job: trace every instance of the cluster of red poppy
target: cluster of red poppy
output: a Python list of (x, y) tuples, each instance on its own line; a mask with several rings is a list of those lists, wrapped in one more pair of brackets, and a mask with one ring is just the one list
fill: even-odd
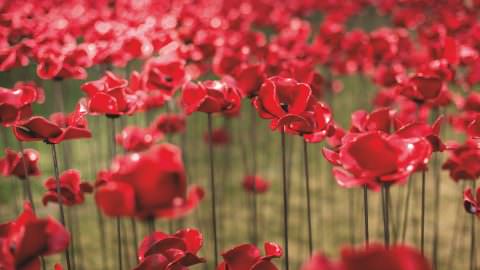
[[(209, 120), (208, 132), (202, 140), (211, 146), (232, 145), (234, 133), (226, 127), (212, 129), (211, 116), (241, 119), (243, 105), (251, 106), (259, 118), (269, 120), (271, 130), (286, 135), (299, 135), (305, 143), (305, 171), (308, 179), (307, 143), (327, 142), (322, 155), (333, 165), (332, 174), (341, 187), (367, 187), (374, 191), (399, 183), (406, 183), (416, 171), (425, 174), (435, 153), (448, 151), (449, 157), (443, 165), (454, 181), (465, 180), (476, 181), (480, 175), (480, 95), (474, 92), (480, 81), (480, 1), (434, 0), (377, 1), (373, 0), (323, 1), (308, 0), (279, 2), (272, 0), (212, 1), (177, 1), (149, 0), (11, 1), (0, 1), (0, 71), (13, 73), (34, 63), (37, 80), (49, 81), (61, 92), (64, 80), (83, 80), (79, 90), (83, 93), (72, 112), (58, 111), (46, 117), (35, 114), (34, 105), (44, 103), (45, 93), (38, 83), (20, 80), (0, 89), (0, 124), (13, 132), (21, 147), (18, 152), (6, 148), (0, 163), (0, 174), (22, 179), (33, 203), (27, 177), (41, 175), (38, 167), (39, 153), (33, 149), (23, 149), (23, 142), (41, 141), (52, 147), (52, 163), (55, 175), (46, 179), (43, 205), (53, 202), (59, 205), (62, 225), (51, 218), (37, 219), (34, 205), (26, 204), (24, 211), (16, 220), (0, 225), (0, 269), (40, 269), (42, 257), (65, 250), (69, 270), (69, 233), (64, 227), (63, 206), (83, 205), (87, 193), (93, 193), (96, 205), (105, 216), (152, 222), (157, 218), (174, 219), (184, 217), (197, 208), (206, 194), (211, 195), (215, 252), (208, 260), (214, 261), (218, 270), (277, 270), (272, 260), (285, 255), (288, 270), (288, 233), (284, 237), (284, 247), (270, 242), (265, 242), (265, 256), (261, 256), (256, 243), (239, 245), (223, 253), (223, 262), (216, 264), (217, 251), (213, 151), (210, 146), (211, 184), (209, 192), (196, 185), (189, 185), (181, 147), (174, 145), (170, 136), (186, 133), (188, 118), (195, 113), (205, 113)], [(153, 232), (142, 241), (138, 250), (138, 270), (163, 269), (183, 269), (208, 261), (198, 255), (204, 238), (198, 230), (187, 228), (172, 234)], [(110, 121), (111, 151), (108, 169), (100, 171), (94, 184), (81, 181), (79, 170), (67, 168), (59, 175), (55, 145), (67, 140), (88, 139), (100, 135), (98, 130), (90, 130), (87, 119), (92, 116), (104, 116)], [(411, 269), (428, 270), (430, 266), (423, 254), (404, 246), (389, 247), (386, 240), (386, 247), (373, 245), (359, 250), (344, 250), (339, 261), (333, 261), (320, 254), (315, 255), (301, 268), (307, 270)], [(377, 89), (370, 108), (352, 112), (350, 127), (344, 129), (333, 113), (338, 92), (345, 91), (341, 78), (353, 75), (359, 76)], [(269, 191), (270, 183), (259, 175), (256, 168), (246, 173), (240, 186), (255, 200), (255, 196)], [(366, 12), (374, 12), (391, 25), (370, 31), (350, 27), (352, 20), (364, 17)], [(464, 205), (467, 212), (480, 217), (480, 189), (465, 189)], [(467, 138), (463, 143), (447, 143), (440, 137), (442, 124), (448, 124)], [(115, 126), (116, 120), (144, 114), (146, 124), (126, 125), (119, 133)], [(369, 102), (365, 85), (355, 85), (366, 94), (353, 103)], [(284, 206), (284, 230), (288, 231), (288, 206)], [(253, 145), (255, 123), (253, 119), (250, 128)], [(161, 107), (168, 111), (150, 119)], [(126, 153), (117, 155), (116, 145), (121, 146)], [(321, 23), (314, 20), (320, 14), (324, 15)], [(284, 205), (288, 189), (284, 182)], [(308, 193), (308, 213), (310, 223), (310, 197)], [(445, 116), (448, 106), (456, 108)]]

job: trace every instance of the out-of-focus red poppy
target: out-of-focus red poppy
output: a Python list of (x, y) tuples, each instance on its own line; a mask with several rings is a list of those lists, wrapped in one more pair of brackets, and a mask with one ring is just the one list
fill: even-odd
[(183, 60), (176, 57), (171, 57), (161, 56), (163, 57), (151, 58), (146, 62), (141, 75), (143, 89), (149, 91), (159, 91), (168, 98), (172, 97), (177, 89), (182, 86), (186, 79), (185, 64)]
[(480, 188), (477, 188), (475, 196), (472, 194), (472, 190), (471, 188), (467, 188), (464, 192), (464, 207), (467, 213), (475, 215), (480, 218)]
[(187, 115), (191, 114), (194, 112), (217, 113), (221, 112), (229, 115), (233, 115), (239, 112), (241, 104), (241, 97), (239, 91), (235, 88), (230, 86), (223, 82), (217, 81), (202, 81), (204, 82), (193, 83), (191, 82), (186, 84), (183, 89), (181, 99), (181, 104)]
[(270, 186), (270, 183), (261, 177), (260, 176), (252, 175), (248, 175), (244, 177), (242, 184), (243, 187), (246, 192), (258, 194), (264, 193), (268, 191)]
[(196, 207), (204, 196), (204, 192), (202, 188), (193, 185), (187, 193), (187, 185), (184, 167), (181, 156), (181, 151), (175, 145), (163, 144), (151, 148), (148, 151), (121, 156), (114, 160), (109, 175), (102, 185), (99, 185), (95, 195), (96, 203), (107, 216), (136, 216), (142, 218), (176, 218), (186, 215)]
[(86, 68), (92, 64), (93, 50), (92, 46), (79, 45), (65, 46), (53, 42), (44, 45), (37, 50), (36, 57), (38, 62), (37, 69), (37, 75), (43, 79), (57, 79), (57, 80), (69, 78), (82, 80), (87, 78)]
[(283, 254), (282, 248), (278, 244), (271, 242), (265, 242), (264, 246), (265, 252), (265, 256), (260, 256), (260, 251), (255, 245), (251, 244), (245, 244), (239, 245), (227, 251), (222, 254), (224, 261), (218, 265), (217, 270), (262, 270), (264, 269), (275, 270), (279, 269), (270, 261), (274, 258), (280, 258)]
[(59, 199), (63, 205), (71, 206), (76, 205), (82, 204), (84, 201), (84, 194), (93, 192), (93, 186), (87, 182), (81, 182), (80, 173), (78, 170), (71, 169), (63, 172), (60, 176), (60, 194), (57, 193), (57, 188), (56, 179), (53, 177), (48, 178), (44, 184), (46, 192), (43, 196), (42, 201), (44, 205), (46, 205), (51, 202), (59, 203)]
[(56, 254), (62, 252), (68, 247), (70, 239), (70, 234), (60, 223), (51, 218), (37, 218), (29, 204), (25, 203), (24, 209), (23, 213), (18, 216), (16, 220), (6, 223), (0, 225), (0, 269), (6, 269), (29, 270), (37, 270), (41, 269), (40, 256), (46, 256)]
[(448, 160), (443, 164), (442, 168), (449, 171), (451, 178), (455, 181), (464, 180), (468, 180), (475, 181), (480, 175), (480, 164), (478, 161), (480, 158), (480, 149), (478, 143), (472, 140), (469, 140), (464, 143), (465, 144), (447, 147), (451, 150)]
[(348, 133), (343, 137), (342, 144), (337, 152), (324, 148), (323, 153), (325, 158), (336, 167), (333, 168), (333, 173), (337, 181), (340, 185), (348, 188), (358, 186), (368, 185), (371, 189), (378, 189), (380, 183), (392, 184), (406, 181), (410, 174), (428, 162), (432, 151), (430, 143), (425, 138), (421, 137), (403, 138), (395, 134), (389, 135), (380, 131), (371, 131), (363, 133)]
[(31, 116), (32, 112), (31, 105), (34, 103), (43, 103), (45, 97), (43, 90), (32, 82), (17, 82), (12, 89), (9, 89), (0, 87), (0, 125), (9, 126), (13, 124), (17, 121), (25, 119)]
[(204, 139), (205, 143), (210, 143), (210, 142), (215, 146), (221, 146), (229, 144), (231, 140), (229, 132), (226, 129), (222, 128), (217, 128), (213, 130), (211, 136), (208, 132), (204, 134)]
[(182, 133), (185, 131), (186, 127), (186, 119), (184, 115), (182, 114), (162, 114), (155, 119), (150, 126), (150, 129), (165, 134), (169, 134)]
[(37, 141), (42, 140), (47, 143), (52, 144), (57, 144), (65, 140), (84, 138), (90, 138), (92, 133), (88, 130), (86, 117), (87, 111), (84, 105), (78, 102), (76, 109), (68, 115), (64, 115), (61, 113), (52, 114), (49, 120), (40, 116), (34, 116), (22, 121), (18, 121), (13, 127), (14, 134), (19, 141)]
[(354, 249), (352, 248), (344, 248), (341, 253), (341, 259), (334, 261), (319, 253), (314, 254), (310, 260), (303, 264), (301, 270), (379, 270), (383, 269), (400, 270), (409, 270), (413, 269), (418, 270), (431, 270), (430, 262), (418, 251), (408, 246), (393, 246), (388, 249), (383, 246), (376, 244), (371, 245), (367, 248)]
[(134, 270), (156, 270), (179, 269), (188, 269), (188, 267), (205, 262), (205, 260), (197, 255), (203, 244), (203, 237), (201, 233), (195, 229), (188, 228), (186, 229), (182, 229), (171, 235), (160, 232), (156, 232), (144, 238), (138, 250), (139, 265)]
[(116, 142), (122, 146), (127, 152), (135, 152), (147, 150), (149, 148), (154, 144), (156, 140), (160, 138), (163, 135), (160, 133), (155, 133), (148, 128), (142, 128), (134, 126), (128, 126), (121, 131), (121, 133), (116, 135)]
[(40, 171), (38, 167), (39, 154), (36, 150), (30, 149), (24, 149), (23, 153), (19, 152), (18, 153), (6, 147), (5, 152), (5, 157), (0, 159), (0, 171), (3, 176), (9, 176), (14, 175), (21, 179), (25, 179), (26, 175), (31, 176), (36, 176), (40, 175)]
[(265, 78), (265, 66), (260, 64), (255, 64), (253, 65), (243, 65), (237, 70), (233, 76), (235, 80), (236, 85), (243, 95), (244, 96), (251, 98), (256, 96)]
[(400, 81), (398, 86), (396, 86), (399, 94), (404, 96), (418, 103), (423, 103), (430, 100), (437, 98), (440, 94), (444, 86), (443, 80), (439, 77), (435, 75), (429, 75), (418, 73), (403, 81)]
[(85, 83), (80, 87), (88, 96), (88, 111), (93, 114), (103, 114), (113, 117), (126, 114), (130, 114), (134, 112), (136, 108), (136, 96), (128, 93), (128, 81), (117, 76), (111, 72), (106, 72), (105, 76), (98, 80)]

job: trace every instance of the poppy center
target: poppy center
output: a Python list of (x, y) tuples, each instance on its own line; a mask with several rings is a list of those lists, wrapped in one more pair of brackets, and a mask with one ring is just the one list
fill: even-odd
[(288, 104), (284, 103), (280, 103), (281, 108), (285, 111), (283, 112), (288, 112), (289, 106)]

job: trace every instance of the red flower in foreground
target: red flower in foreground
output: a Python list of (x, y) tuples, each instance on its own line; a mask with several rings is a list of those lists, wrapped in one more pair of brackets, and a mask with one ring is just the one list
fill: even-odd
[(109, 116), (116, 116), (133, 113), (136, 109), (135, 102), (136, 97), (134, 95), (128, 94), (128, 81), (117, 76), (111, 72), (107, 72), (101, 79), (85, 83), (80, 88), (88, 95), (88, 109), (90, 113), (97, 114), (105, 114)]
[(147, 150), (149, 148), (153, 145), (160, 135), (160, 133), (153, 133), (150, 129), (146, 128), (142, 128), (133, 126), (130, 126), (123, 129), (121, 133), (116, 135), (116, 142), (122, 146), (127, 152), (135, 152)]
[(44, 94), (43, 89), (37, 87), (34, 83), (26, 82), (17, 82), (13, 89), (9, 89), (0, 87), (0, 124), (7, 126), (14, 124), (16, 121), (25, 119), (31, 116), (32, 112), (31, 105), (33, 103), (42, 103), (44, 100)]
[(258, 194), (267, 192), (270, 186), (270, 183), (262, 178), (258, 176), (248, 175), (249, 176), (245, 176), (243, 180), (242, 185), (245, 191)]
[(4, 176), (9, 176), (14, 175), (21, 179), (25, 179), (25, 170), (28, 176), (36, 176), (40, 175), (40, 171), (38, 167), (39, 154), (36, 150), (30, 149), (24, 149), (23, 154), (20, 152), (16, 152), (6, 147), (5, 152), (5, 157), (0, 160), (0, 173)]
[(355, 249), (350, 248), (342, 250), (340, 260), (336, 261), (332, 261), (325, 256), (318, 253), (313, 255), (311, 259), (302, 266), (301, 270), (382, 270), (386, 269), (393, 270), (430, 270), (431, 266), (425, 257), (421, 255), (421, 253), (412, 248), (405, 246), (394, 246), (387, 249), (380, 245), (370, 245), (369, 248)]
[(473, 196), (471, 187), (467, 189), (465, 189), (464, 194), (464, 206), (467, 213), (475, 215), (480, 218), (480, 188), (477, 188), (476, 192), (475, 197)]
[(207, 131), (204, 136), (204, 141), (207, 143), (212, 142), (213, 145), (218, 146), (222, 146), (230, 143), (231, 139), (229, 134), (227, 130), (223, 128), (218, 128), (213, 130), (211, 136)]
[(450, 175), (454, 181), (465, 180), (470, 180), (475, 181), (480, 175), (480, 163), (478, 162), (480, 159), (480, 147), (475, 141), (469, 140), (462, 145), (452, 147), (451, 146), (452, 150), (447, 161), (443, 164), (442, 168), (449, 171)]
[(113, 162), (110, 173), (97, 190), (95, 195), (96, 203), (107, 216), (137, 216), (141, 218), (151, 218), (155, 217), (174, 218), (186, 215), (197, 206), (203, 197), (204, 193), (201, 187), (193, 186), (187, 194), (187, 183), (180, 149), (173, 145), (163, 144), (154, 147), (147, 151), (139, 153), (134, 153), (119, 157)]
[(337, 181), (341, 186), (348, 187), (367, 185), (371, 188), (377, 189), (380, 183), (393, 183), (406, 181), (409, 175), (417, 169), (427, 163), (432, 151), (429, 142), (425, 139), (421, 137), (413, 138), (402, 138), (395, 134), (391, 135), (378, 131), (369, 132), (356, 134), (351, 132), (343, 137), (342, 144), (337, 152), (323, 148), (323, 153), (326, 159), (334, 165), (333, 173)]
[(191, 114), (194, 112), (217, 113), (221, 112), (229, 115), (238, 113), (241, 105), (241, 97), (239, 91), (223, 82), (217, 81), (205, 81), (203, 82), (193, 83), (191, 82), (186, 84), (183, 89), (181, 99), (181, 104), (187, 115)]
[(145, 237), (140, 246), (138, 252), (139, 264), (134, 270), (156, 270), (179, 269), (187, 269), (189, 267), (206, 261), (202, 258), (198, 257), (197, 254), (203, 244), (203, 237), (200, 232), (194, 229), (187, 228), (178, 231), (174, 234), (170, 235), (160, 232), (156, 232), (149, 236)]
[(91, 134), (87, 127), (87, 123), (85, 116), (87, 112), (80, 102), (74, 112), (66, 116), (60, 113), (52, 114), (49, 121), (45, 117), (34, 116), (26, 120), (17, 122), (13, 128), (14, 133), (17, 139), (21, 141), (37, 141), (42, 140), (47, 143), (53, 144), (57, 144), (65, 140), (68, 140), (82, 138), (90, 138)]
[(61, 174), (60, 179), (60, 194), (57, 193), (57, 189), (56, 182), (55, 178), (51, 177), (47, 179), (44, 185), (47, 190), (42, 199), (43, 204), (46, 205), (50, 202), (54, 202), (58, 203), (59, 197), (63, 205), (71, 206), (81, 204), (84, 202), (84, 193), (90, 193), (94, 191), (92, 185), (86, 182), (81, 182), (80, 173), (79, 171), (71, 169), (66, 171)]
[(40, 256), (46, 256), (62, 252), (68, 247), (70, 236), (68, 231), (58, 222), (51, 218), (46, 218), (38, 219), (35, 215), (30, 205), (26, 202), (23, 213), (15, 220), (7, 223), (0, 224), (0, 269), (31, 270), (41, 270)]
[(152, 130), (165, 134), (181, 133), (185, 131), (186, 127), (186, 119), (184, 115), (180, 114), (163, 114), (159, 116), (153, 121), (153, 122), (150, 127)]
[(266, 269), (273, 270), (279, 269), (271, 261), (271, 259), (281, 257), (283, 254), (282, 248), (278, 245), (274, 243), (270, 242), (265, 242), (264, 247), (266, 255), (261, 257), (260, 251), (257, 247), (252, 244), (245, 244), (237, 246), (223, 253), (222, 256), (225, 260), (217, 266), (217, 270), (262, 270)]

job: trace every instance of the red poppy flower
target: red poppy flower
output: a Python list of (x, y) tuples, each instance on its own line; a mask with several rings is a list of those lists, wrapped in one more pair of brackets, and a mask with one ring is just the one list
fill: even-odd
[(387, 249), (377, 243), (366, 248), (358, 249), (358, 250), (350, 248), (342, 250), (340, 259), (336, 261), (331, 260), (325, 256), (319, 253), (314, 254), (311, 259), (304, 264), (301, 269), (304, 270), (377, 270), (383, 269), (400, 270), (408, 270), (412, 269), (419, 270), (430, 270), (431, 266), (425, 257), (418, 251), (408, 246), (394, 246)]
[(273, 77), (266, 80), (259, 91), (259, 95), (253, 99), (253, 104), (262, 119), (272, 119), (271, 126), (272, 129), (283, 128), (288, 132), (302, 135), (326, 131), (330, 125), (332, 120), (330, 110), (325, 104), (315, 101), (310, 88), (307, 84), (299, 83), (292, 79), (277, 77)]
[(241, 66), (233, 76), (235, 80), (236, 85), (243, 95), (244, 96), (251, 98), (256, 96), (265, 78), (265, 66), (260, 64), (256, 64), (254, 65), (245, 65)]
[(141, 218), (161, 217), (166, 218), (176, 218), (186, 215), (198, 205), (204, 195), (203, 188), (193, 186), (187, 194), (187, 185), (183, 163), (181, 157), (181, 151), (175, 145), (163, 144), (154, 147), (147, 151), (139, 153), (134, 153), (119, 157), (113, 162), (109, 177), (105, 183), (99, 186), (96, 192), (95, 197), (98, 206), (109, 216), (137, 216)]
[(18, 153), (6, 147), (5, 152), (5, 157), (0, 160), (0, 171), (3, 176), (9, 176), (14, 175), (23, 180), (26, 177), (25, 172), (25, 167), (26, 165), (27, 176), (36, 176), (40, 175), (40, 171), (38, 167), (39, 154), (36, 150), (30, 149), (24, 149), (23, 153), (19, 152)]
[(449, 171), (451, 177), (454, 181), (465, 180), (471, 180), (473, 181), (480, 177), (480, 164), (478, 161), (480, 158), (480, 149), (478, 144), (475, 141), (469, 140), (462, 145), (451, 147), (453, 150), (449, 153), (449, 157), (445, 163), (443, 164), (442, 168)]
[(38, 219), (35, 215), (30, 205), (26, 202), (23, 212), (16, 220), (6, 223), (0, 225), (0, 269), (6, 269), (29, 270), (37, 270), (41, 269), (40, 260), (40, 256), (47, 256), (62, 252), (69, 246), (70, 233), (59, 223), (50, 217), (46, 218)]
[(116, 116), (133, 113), (136, 110), (135, 103), (136, 96), (128, 94), (128, 81), (117, 76), (110, 72), (106, 72), (105, 76), (98, 80), (85, 83), (80, 88), (88, 95), (88, 109), (90, 113), (97, 114), (105, 114), (108, 116)]
[(222, 128), (217, 128), (213, 130), (211, 136), (208, 132), (204, 134), (204, 139), (205, 143), (210, 143), (210, 142), (215, 146), (222, 146), (230, 143), (231, 140), (230, 135), (226, 129)]
[(480, 138), (480, 114), (477, 114), (474, 120), (469, 123), (466, 130), (468, 135), (473, 138), (476, 139)]
[(149, 128), (157, 132), (159, 132), (165, 134), (183, 133), (185, 131), (186, 127), (186, 119), (184, 115), (182, 114), (162, 114), (155, 119)]
[(475, 215), (480, 218), (480, 188), (477, 188), (476, 192), (476, 196), (474, 197), (472, 193), (472, 189), (471, 188), (467, 188), (464, 192), (464, 207), (467, 213)]
[(134, 126), (129, 126), (124, 128), (121, 133), (116, 135), (116, 142), (122, 146), (127, 152), (135, 152), (147, 150), (149, 148), (154, 144), (156, 140), (160, 138), (161, 133), (156, 133), (152, 132), (149, 128), (142, 128)]
[(32, 113), (31, 106), (32, 103), (43, 103), (44, 99), (44, 94), (43, 90), (37, 86), (32, 82), (17, 82), (13, 89), (1, 88), (0, 86), (0, 124), (7, 126), (14, 124), (14, 122), (25, 119), (31, 116)]
[[(437, 152), (445, 151), (446, 147), (442, 141), (439, 136), (441, 125), (443, 121), (444, 117), (440, 115), (432, 125), (426, 123), (418, 122), (414, 122), (403, 125), (397, 128), (395, 134), (401, 137), (406, 138), (418, 137), (422, 137), (428, 140), (432, 147), (432, 151)], [(398, 122), (395, 124), (400, 125), (400, 123)]]
[(249, 175), (244, 177), (242, 184), (243, 187), (246, 192), (259, 194), (267, 192), (269, 190), (270, 184), (269, 182), (259, 176)]
[(435, 75), (429, 75), (418, 73), (413, 76), (404, 82), (400, 82), (397, 88), (398, 93), (416, 102), (422, 103), (437, 98), (440, 94), (444, 86), (444, 83), (441, 78)]
[(46, 190), (47, 190), (42, 199), (43, 204), (46, 205), (50, 202), (58, 203), (60, 197), (62, 204), (69, 206), (78, 205), (84, 203), (84, 193), (90, 193), (94, 191), (92, 185), (86, 182), (81, 182), (80, 173), (79, 171), (72, 169), (64, 172), (60, 176), (60, 194), (57, 193), (57, 187), (56, 180), (53, 176), (47, 179), (44, 185)]
[(143, 84), (143, 89), (149, 91), (159, 91), (167, 97), (173, 96), (178, 88), (183, 85), (186, 79), (185, 62), (177, 57), (167, 57), (163, 57), (151, 58), (146, 62), (141, 75)]
[(218, 265), (217, 270), (261, 270), (266, 269), (277, 270), (278, 268), (271, 261), (271, 259), (281, 257), (283, 254), (282, 248), (278, 244), (271, 242), (265, 242), (264, 247), (266, 255), (261, 257), (260, 251), (255, 245), (251, 244), (245, 244), (237, 246), (227, 251), (222, 254), (224, 261)]
[(57, 263), (54, 265), (54, 270), (63, 270), (63, 266), (62, 268), (61, 264)]
[(53, 144), (57, 144), (65, 140), (68, 140), (82, 138), (90, 138), (91, 134), (87, 126), (87, 122), (85, 116), (87, 112), (84, 106), (79, 102), (74, 112), (66, 116), (60, 113), (52, 114), (49, 120), (39, 116), (34, 116), (26, 120), (17, 122), (13, 128), (14, 133), (17, 139), (21, 141), (35, 141), (42, 140), (47, 143)]
[(205, 262), (205, 259), (198, 257), (197, 253), (198, 253), (203, 244), (203, 237), (201, 233), (195, 229), (188, 228), (186, 229), (182, 229), (171, 235), (160, 232), (156, 232), (149, 236), (145, 237), (140, 246), (138, 252), (139, 264), (134, 270), (156, 270), (179, 269), (188, 269), (188, 267)]
[(333, 168), (333, 173), (337, 181), (341, 186), (348, 187), (367, 185), (371, 188), (378, 189), (380, 183), (391, 183), (404, 182), (413, 171), (427, 163), (432, 151), (429, 142), (425, 139), (421, 137), (413, 138), (402, 138), (395, 134), (389, 135), (380, 131), (371, 131), (369, 132), (356, 134), (351, 132), (343, 137), (342, 144), (337, 152), (323, 148), (323, 153), (325, 158), (336, 167)]
[(231, 115), (239, 112), (241, 104), (241, 99), (239, 91), (223, 82), (217, 81), (202, 81), (204, 82), (193, 83), (191, 82), (186, 84), (183, 89), (181, 99), (181, 104), (187, 115), (191, 114), (196, 111), (208, 113), (216, 113), (220, 112)]
[(93, 46), (83, 45), (77, 46), (74, 41), (69, 46), (63, 45), (53, 42), (43, 45), (37, 51), (35, 56), (38, 62), (37, 69), (37, 75), (43, 79), (57, 79), (57, 80), (69, 78), (82, 80), (87, 78), (86, 68), (91, 67), (94, 50)]

